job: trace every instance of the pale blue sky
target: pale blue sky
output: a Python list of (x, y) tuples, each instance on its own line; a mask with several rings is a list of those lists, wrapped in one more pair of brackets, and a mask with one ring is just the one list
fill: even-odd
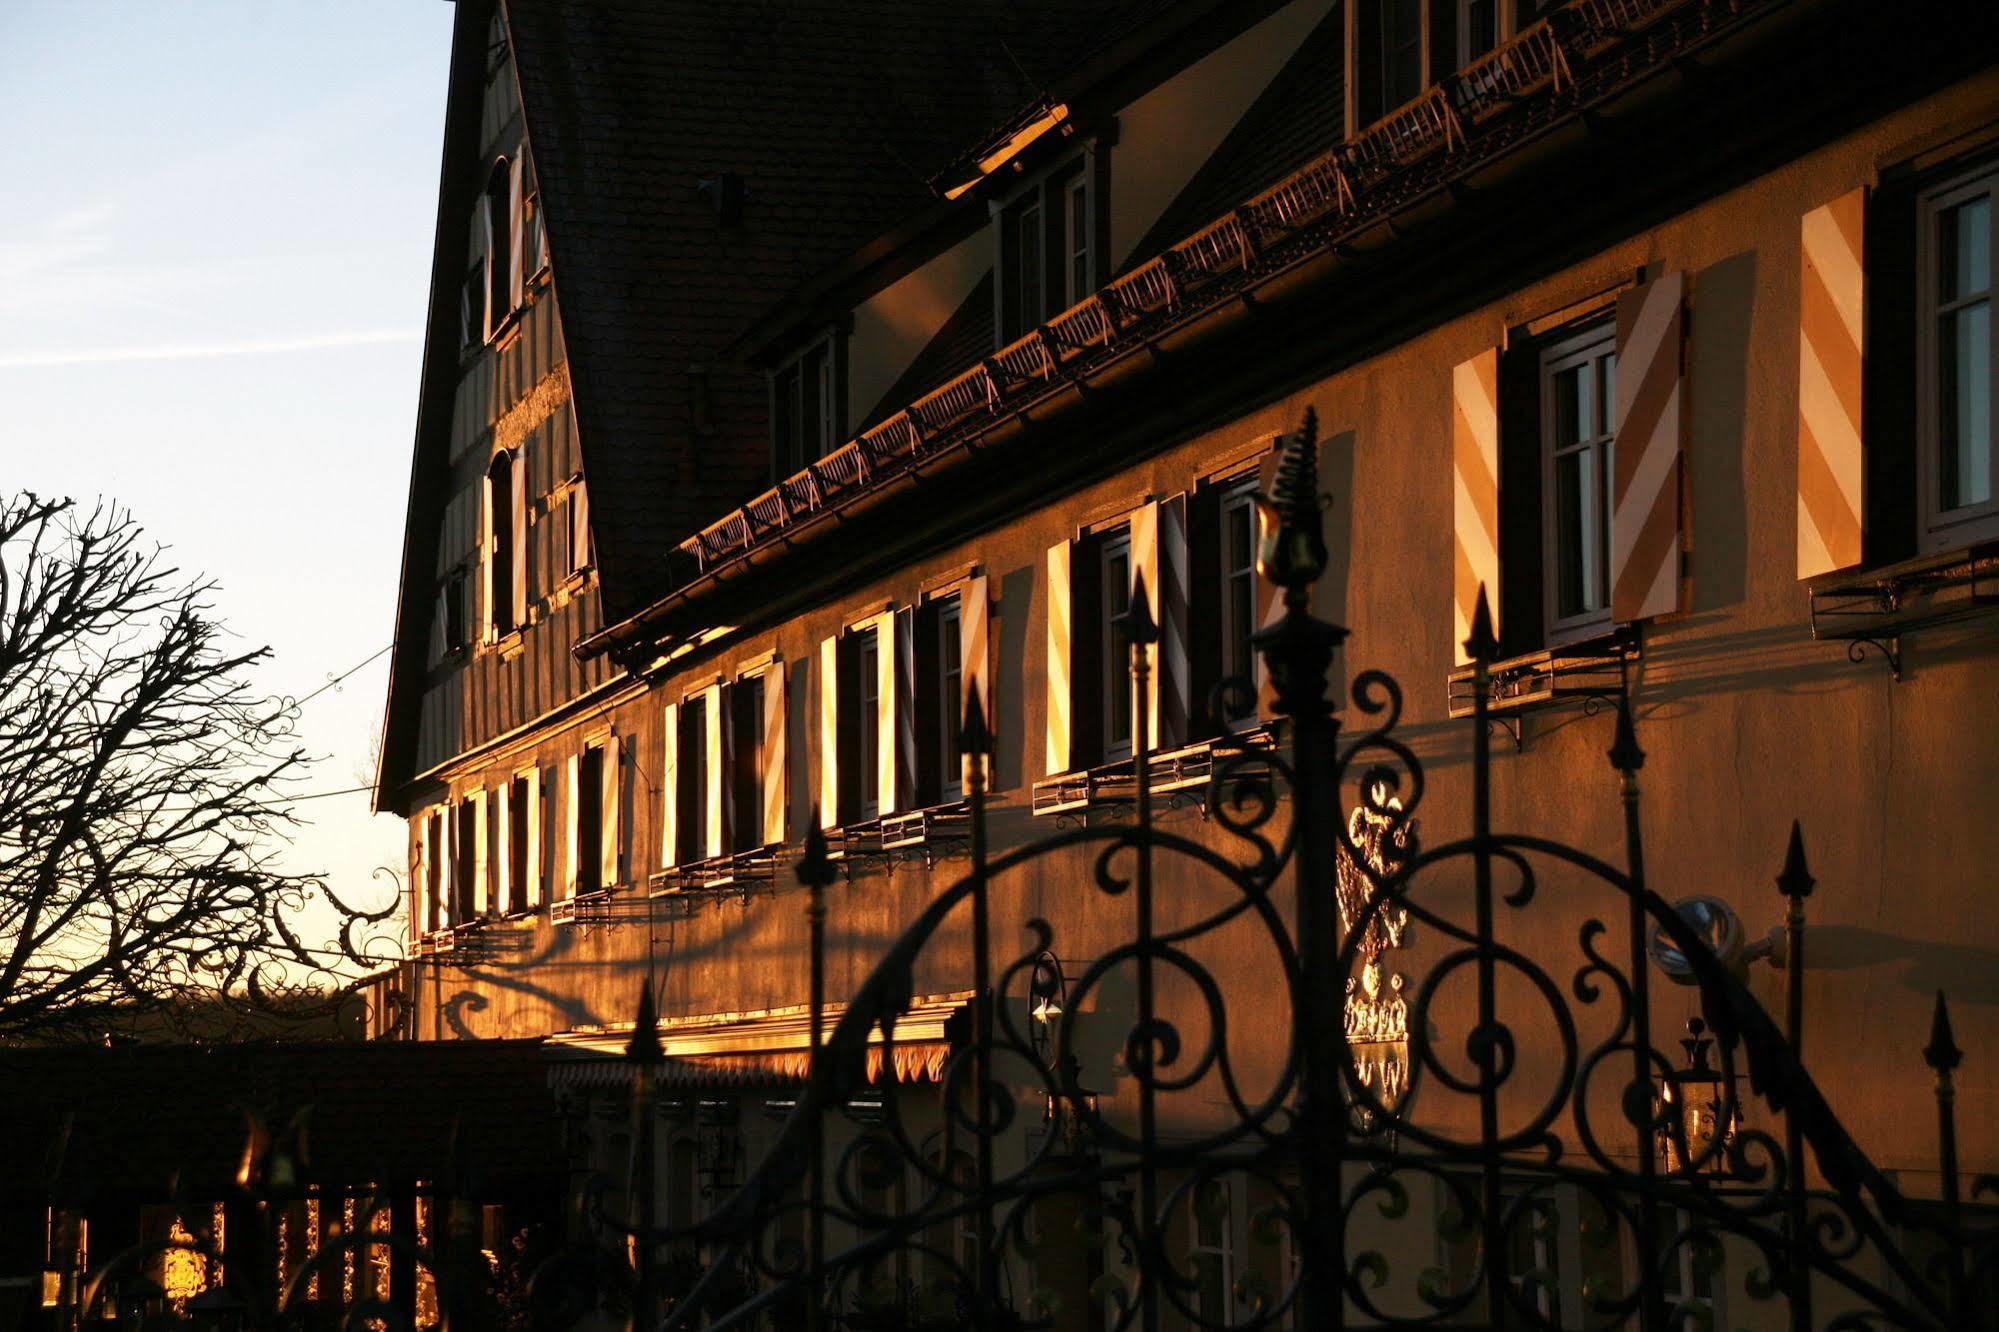
[[(262, 684), (300, 697), (390, 642), (419, 377), (452, 7), (446, 0), (205, 1), (0, 0), (0, 401), (0, 486), (121, 500), (183, 565), (221, 580), (220, 612), (236, 634), (276, 650)], [(305, 705), (303, 739), (322, 759), (306, 785), (315, 792), (357, 786), (370, 779), (386, 678), (386, 659)], [(374, 867), (403, 862), (400, 821), (368, 816), (366, 794), (301, 802), (308, 823), (287, 857), (293, 869), (322, 869), (353, 893)]]

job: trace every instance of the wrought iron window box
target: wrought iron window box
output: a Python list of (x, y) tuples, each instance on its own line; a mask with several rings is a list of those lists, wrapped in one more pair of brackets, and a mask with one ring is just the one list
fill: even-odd
[(897, 812), (827, 830), (828, 858), (849, 861), (875, 856), (890, 864), (902, 856), (921, 856), (927, 864), (935, 861), (939, 852), (954, 849), (968, 840), (971, 820), (969, 802), (960, 800), (909, 811)]
[(1985, 543), (1947, 554), (1916, 559), (1862, 573), (1825, 576), (1807, 585), (1813, 639), (1846, 643), (1848, 660), (1859, 663), (1870, 645), (1883, 656), (1895, 681), (1903, 679), (1901, 639), (1904, 634), (1939, 627), (1999, 612), (1999, 543)]
[[(1031, 788), (1034, 816), (1071, 816), (1097, 809), (1126, 808), (1136, 800), (1136, 763), (1127, 757), (1107, 764), (1044, 778)], [(1153, 794), (1171, 799), (1197, 801), (1205, 807), (1206, 790), (1214, 773), (1218, 739), (1208, 739), (1175, 749), (1152, 754), (1149, 758), (1149, 784)], [(1234, 740), (1251, 748), (1268, 749), (1274, 746), (1272, 729), (1264, 725), (1237, 733)]]
[(752, 886), (771, 882), (775, 877), (778, 860), (778, 847), (765, 846), (745, 851), (731, 853), (667, 868), (652, 875), (649, 881), (650, 892), (655, 896), (671, 893), (726, 890), (734, 887), (746, 891)]
[(417, 954), (419, 960), (462, 965), (470, 965), (492, 960), (509, 953), (524, 951), (527, 942), (519, 930), (493, 927), (505, 923), (497, 919), (482, 918), (439, 929), (424, 936), (418, 943)]
[(614, 889), (601, 889), (553, 902), (550, 909), (551, 923), (560, 926), (586, 927), (615, 925), (647, 914), (648, 905), (645, 899), (619, 895)]
[[(1626, 668), (1641, 659), (1640, 639), (1635, 628), (1619, 625), (1607, 633), (1551, 647), (1494, 663), (1489, 668), (1489, 714), (1516, 714), (1559, 705), (1575, 699), (1606, 699), (1618, 695)], [(1475, 711), (1474, 666), (1466, 665), (1453, 669), (1448, 676), (1448, 711), (1453, 720), (1471, 717)]]

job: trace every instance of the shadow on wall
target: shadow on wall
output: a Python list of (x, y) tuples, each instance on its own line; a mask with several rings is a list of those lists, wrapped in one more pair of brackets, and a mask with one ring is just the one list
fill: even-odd
[(1756, 255), (1748, 250), (1698, 271), (1694, 283), (1698, 314), (1690, 324), (1689, 502), (1692, 543), (1692, 609), (1705, 612), (1743, 602), (1749, 553), (1744, 487), (1749, 341), (1756, 283)]
[(1999, 952), (1942, 942), (1908, 938), (1858, 926), (1829, 925), (1810, 927), (1806, 937), (1807, 968), (1844, 971), (1870, 967), (1891, 968), (1901, 984), (1926, 1000), (1940, 988), (1948, 994), (1951, 1004), (1999, 1005)]

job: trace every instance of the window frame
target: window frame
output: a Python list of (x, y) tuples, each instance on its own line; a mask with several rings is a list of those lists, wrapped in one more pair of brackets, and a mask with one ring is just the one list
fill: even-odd
[(849, 656), (854, 686), (853, 722), (849, 732), (854, 763), (853, 822), (864, 823), (881, 817), (879, 780), (881, 723), (880, 670), (881, 634), (879, 625), (872, 623), (854, 627), (847, 635), (851, 642)]
[[(1546, 645), (1552, 647), (1593, 637), (1614, 627), (1611, 604), (1611, 558), (1614, 486), (1616, 325), (1614, 318), (1603, 316), (1551, 339), (1536, 349), (1538, 412), (1537, 448), (1541, 506), (1542, 614)], [(1601, 517), (1596, 535), (1601, 605), (1563, 616), (1560, 598), (1561, 577), (1557, 467), (1558, 456), (1588, 452), (1596, 462), (1601, 488)], [(1558, 374), (1583, 365), (1590, 368), (1592, 414), (1601, 422), (1601, 430), (1590, 430), (1585, 438), (1568, 444), (1557, 442), (1554, 383)], [(1607, 355), (1614, 365), (1608, 378), (1597, 368)]]
[[(1098, 724), (1098, 762), (1106, 763), (1130, 760), (1134, 753), (1135, 710), (1128, 641), (1122, 628), (1130, 615), (1131, 571), (1131, 533), (1128, 525), (1103, 531), (1095, 540), (1095, 572), (1098, 583), (1097, 620), (1091, 631), (1097, 640), (1101, 670)], [(1116, 562), (1122, 560), (1124, 575), (1121, 580), (1111, 577)], [(1119, 711), (1123, 714), (1122, 736), (1115, 733)]]
[(518, 544), (526, 539), (525, 530), (516, 526), (515, 515), (525, 513), (524, 496), (517, 498), (514, 492), (523, 477), (515, 450), (502, 449), (492, 453), (483, 480), (487, 501), (485, 507), (484, 557), (490, 569), (485, 582), (491, 593), (484, 610), (485, 640), (490, 646), (524, 630), (524, 623), (516, 620), (515, 558)]
[[(1235, 1321), (1237, 1269), (1241, 1259), (1236, 1242), (1236, 1218), (1239, 1212), (1237, 1177), (1231, 1174), (1221, 1174), (1197, 1181), (1189, 1189), (1187, 1245), (1186, 1256), (1195, 1284), (1189, 1295), (1194, 1310), (1204, 1324), (1223, 1326)], [(1204, 1240), (1201, 1191), (1205, 1188), (1219, 1189), (1221, 1199), (1220, 1216), (1214, 1219), (1215, 1240), (1212, 1244)], [(1200, 1264), (1203, 1257), (1215, 1258), (1219, 1270), (1218, 1295), (1223, 1308), (1212, 1312), (1203, 1306), (1207, 1288)]]
[(511, 287), (512, 247), (519, 228), (513, 215), (511, 202), (515, 191), (512, 158), (503, 152), (495, 158), (480, 196), (485, 235), (483, 262), (486, 301), (483, 342), (490, 346), (512, 325), (520, 307), (514, 305)]
[(568, 794), (577, 804), (575, 817), (577, 862), (574, 867), (575, 897), (580, 898), (610, 890), (614, 885), (602, 882), (603, 844), (605, 811), (603, 765), (607, 756), (609, 735), (588, 739), (581, 748), (575, 788)]
[[(1251, 639), (1257, 630), (1258, 536), (1255, 498), (1259, 492), (1259, 475), (1254, 471), (1222, 481), (1217, 486), (1219, 522), (1216, 571), (1221, 628), (1219, 679), (1242, 678), (1254, 690), (1256, 683), (1256, 653)], [(1230, 549), (1231, 523), (1239, 513), (1248, 526), (1247, 565), (1234, 565)], [(1230, 593), (1236, 581), (1247, 586), (1246, 605), (1238, 607)], [(1223, 719), (1240, 725), (1244, 717)]]
[[(993, 229), (995, 347), (1008, 345), (1088, 298), (1104, 281), (1101, 188), (1096, 144), (1088, 144), (1057, 159), (989, 206)], [(1033, 232), (1040, 279), (1035, 286), (1037, 317), (1028, 320), (1020, 258), (1021, 221), (1031, 214), (1036, 221)]]
[[(805, 343), (767, 373), (768, 411), (772, 478), (775, 483), (805, 471), (809, 464), (829, 455), (845, 442), (845, 412), (843, 340), (830, 328)], [(814, 422), (806, 422), (808, 370), (816, 384)], [(816, 452), (810, 435), (818, 434)]]
[[(1999, 336), (1993, 326), (1999, 317), (1999, 193), (1999, 163), (1989, 158), (1920, 191), (1915, 206), (1918, 510), (1918, 552), (1927, 555), (1960, 549), (1999, 538)], [(1983, 302), (1986, 311), (1988, 351), (1986, 463), (1989, 495), (1984, 501), (1947, 510), (1942, 507), (1940, 364), (1939, 322), (1944, 316)], [(1987, 269), (1985, 286), (1976, 296), (1939, 299), (1939, 224), (1946, 211), (1980, 198), (1988, 201)]]
[(768, 680), (760, 672), (740, 676), (723, 691), (722, 698), (731, 734), (724, 747), (727, 776), (727, 797), (731, 807), (724, 831), (726, 845), (721, 849), (724, 855), (756, 851), (765, 846), (762, 809), (767, 760), (764, 741), (764, 709)]
[(965, 798), (960, 740), (963, 727), (964, 686), (962, 640), (962, 592), (954, 591), (933, 601), (932, 626), (936, 652), (933, 704), (939, 719), (936, 749), (938, 768), (937, 798), (940, 803), (954, 803)]
[(586, 577), (594, 567), (594, 550), (589, 526), (588, 499), (585, 479), (580, 472), (572, 475), (565, 484), (562, 497), (564, 509), (564, 538), (566, 546), (564, 553), (565, 581), (577, 581)]

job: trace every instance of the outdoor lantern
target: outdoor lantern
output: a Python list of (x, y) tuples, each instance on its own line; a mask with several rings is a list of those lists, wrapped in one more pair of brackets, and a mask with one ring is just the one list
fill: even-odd
[(1736, 1128), (1735, 1099), (1730, 1075), (1708, 1063), (1713, 1041), (1702, 1018), (1692, 1018), (1687, 1025), (1689, 1036), (1680, 1042), (1687, 1055), (1688, 1065), (1663, 1075), (1659, 1090), (1659, 1137), (1666, 1170), (1671, 1173), (1697, 1172), (1714, 1177), (1728, 1174), (1727, 1145), (1732, 1142)]
[[(1099, 1108), (1098, 1093), (1083, 1086), (1080, 1080), (1080, 1063), (1072, 1052), (1062, 1057), (1056, 1070), (1058, 1089), (1045, 1093), (1043, 1130), (1050, 1133), (1058, 1128), (1062, 1134), (1064, 1155), (1074, 1159), (1082, 1154), (1082, 1119), (1096, 1117)], [(1073, 1100), (1084, 1112), (1080, 1115), (1068, 1113), (1066, 1103)]]

